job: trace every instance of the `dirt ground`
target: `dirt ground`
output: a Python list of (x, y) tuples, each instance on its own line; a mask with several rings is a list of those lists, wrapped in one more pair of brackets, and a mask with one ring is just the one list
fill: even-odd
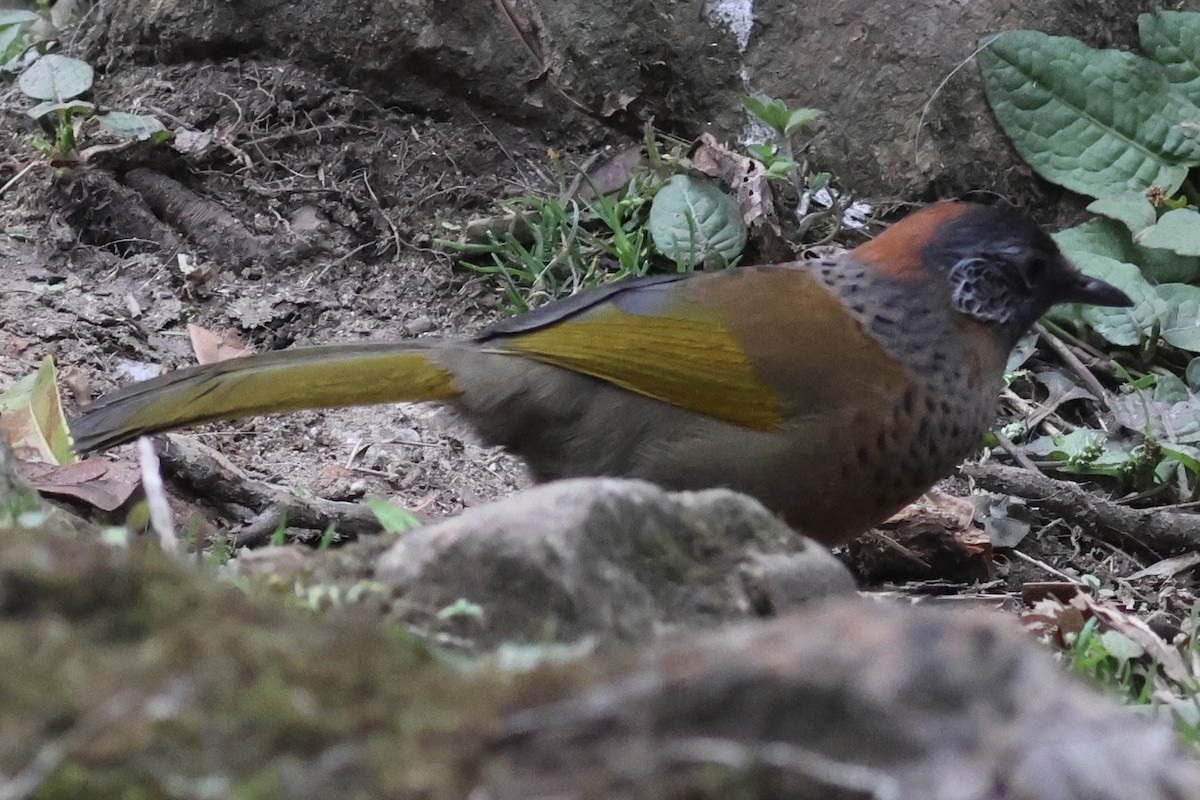
[[(0, 199), (0, 254), (6, 275), (0, 294), (0, 383), (7, 384), (53, 354), (75, 404), (163, 368), (195, 363), (185, 328), (189, 323), (233, 336), (258, 351), (300, 344), (464, 333), (502, 315), (494, 286), (454, 266), (432, 246), (443, 221), (461, 223), (492, 208), (494, 199), (553, 188), (546, 147), (538, 134), (466, 113), (435, 120), (376, 106), (362, 96), (284, 63), (234, 62), (191, 68), (132, 68), (100, 81), (98, 88), (111, 106), (156, 114), (167, 124), (216, 134), (200, 153), (188, 156), (149, 146), (102, 158), (55, 178), (48, 166), (35, 167)], [(501, 452), (479, 446), (450, 414), (432, 406), (348, 408), (210, 426), (202, 437), (256, 477), (343, 500), (381, 494), (431, 519), (513, 491), (527, 481), (519, 464)], [(161, 232), (120, 181), (141, 166), (171, 175), (247, 229), (223, 231), (220, 218), (205, 222), (212, 250), (227, 244), (224, 260), (199, 251), (178, 230)], [(20, 114), (23, 99), (12, 89), (2, 103), (7, 121), (0, 145), (0, 184), (39, 158), (27, 142), (33, 125)], [(161, 247), (130, 235), (140, 226), (175, 240), (179, 248)], [(189, 278), (179, 267), (182, 254), (207, 280)], [(247, 232), (251, 248), (236, 245)], [(585, 134), (577, 147), (594, 147)]]

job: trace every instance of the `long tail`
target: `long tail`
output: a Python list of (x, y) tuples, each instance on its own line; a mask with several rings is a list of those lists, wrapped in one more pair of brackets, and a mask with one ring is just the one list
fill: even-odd
[(210, 421), (307, 409), (408, 401), (451, 400), (461, 394), (452, 374), (435, 361), (434, 350), (448, 346), (444, 343), (430, 340), (404, 343), (373, 343), (296, 348), (178, 370), (148, 381), (137, 383), (99, 398), (70, 426), (77, 453), (112, 447), (140, 436)]

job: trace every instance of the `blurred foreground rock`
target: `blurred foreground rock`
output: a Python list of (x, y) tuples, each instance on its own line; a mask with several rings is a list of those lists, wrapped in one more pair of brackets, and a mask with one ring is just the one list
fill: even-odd
[(313, 800), (340, 797), (506, 800), (510, 798), (891, 798), (895, 800), (1185, 800), (1200, 797), (1200, 771), (1166, 726), (1140, 717), (1074, 682), (1009, 621), (851, 600), (822, 605), (800, 615), (678, 635), (672, 642), (639, 643), (638, 651), (515, 675), (482, 666), (465, 673), (445, 663), (436, 649), (354, 605), (318, 615), (216, 583), (208, 572), (172, 564), (150, 546), (113, 547), (43, 529), (0, 531), (0, 793), (31, 798), (244, 797)]
[[(858, 599), (830, 601), (769, 622), (747, 622), (640, 643), (635, 650), (514, 676), (482, 661), (465, 671), (407, 628), (387, 625), (355, 602), (318, 615), (214, 581), (211, 571), (168, 560), (151, 542), (101, 544), (91, 535), (65, 531), (35, 509), (0, 447), (0, 507), (23, 509), (19, 520), (0, 521), (0, 795), (9, 799), (245, 797), (315, 800), (333, 797), (460, 799), (789, 797), (828, 800), (1192, 800), (1200, 796), (1200, 764), (1183, 750), (1170, 727), (1123, 709), (1071, 678), (1011, 621), (1001, 617), (889, 606)], [(677, 500), (685, 515), (728, 501), (703, 493)], [(628, 502), (629, 490), (593, 493), (596, 506)]]
[(1200, 773), (1193, 755), (1185, 756), (1171, 729), (1116, 706), (1069, 677), (1011, 621), (992, 615), (885, 606), (859, 600), (831, 603), (768, 623), (750, 623), (689, 637), (638, 658), (630, 668), (558, 702), (512, 713), (500, 726), (492, 744), (512, 767), (487, 796), (495, 800), (537, 797), (572, 798), (757, 797), (920, 800), (1179, 800), (1200, 797)]

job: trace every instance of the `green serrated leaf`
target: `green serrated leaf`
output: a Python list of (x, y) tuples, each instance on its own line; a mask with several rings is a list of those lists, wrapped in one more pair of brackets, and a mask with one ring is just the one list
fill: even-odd
[(823, 111), (815, 108), (800, 108), (792, 110), (788, 116), (784, 129), (784, 134), (789, 134), (813, 122), (825, 114)]
[(1160, 218), (1157, 223), (1145, 229), (1135, 236), (1135, 242), (1145, 247), (1169, 250), (1180, 255), (1191, 256), (1200, 256), (1200, 213), (1187, 208), (1168, 211)]
[(1186, 399), (1167, 401), (1155, 399), (1143, 391), (1134, 391), (1109, 398), (1113, 420), (1121, 426), (1145, 435), (1160, 443), (1195, 445), (1200, 442), (1200, 398), (1189, 392)]
[(787, 107), (781, 101), (767, 97), (748, 96), (743, 99), (744, 106), (751, 114), (776, 131), (782, 132), (787, 122)]
[(1138, 246), (1133, 243), (1131, 234), (1124, 224), (1108, 218), (1100, 218), (1091, 220), (1073, 228), (1056, 233), (1053, 237), (1066, 257), (1074, 262), (1078, 258), (1091, 254), (1103, 256), (1138, 266), (1145, 278), (1153, 284), (1191, 281), (1200, 270), (1200, 258), (1179, 255), (1167, 250), (1157, 250)]
[(1155, 284), (1172, 283), (1184, 283), (1192, 281), (1200, 271), (1200, 257), (1180, 255), (1169, 250), (1140, 247), (1135, 245), (1132, 263), (1136, 264), (1148, 281)]
[(1063, 460), (1089, 460), (1101, 453), (1104, 437), (1102, 433), (1090, 429), (1080, 428), (1068, 434), (1041, 437), (1029, 443), (1027, 448), (1032, 454)]
[(1085, 428), (1081, 428), (1064, 435), (1041, 437), (1029, 443), (1025, 448), (1031, 453), (1059, 462), (1055, 468), (1063, 472), (1120, 477), (1137, 465), (1138, 457), (1133, 444), (1115, 440), (1100, 431)]
[(764, 163), (768, 163), (775, 159), (778, 153), (778, 148), (774, 142), (764, 142), (762, 143), (751, 144), (747, 146), (747, 152), (754, 158)]
[(1171, 87), (1161, 66), (1135, 55), (1114, 50), (1095, 50), (1072, 38), (1050, 36), (1036, 31), (1017, 31), (1001, 34), (980, 52), (979, 61), (987, 97), (1000, 124), (1024, 160), (1044, 178), (1077, 192), (1099, 198), (1129, 190), (1143, 191), (1155, 185), (1172, 195), (1185, 179), (1189, 168), (1200, 162), (1193, 143), (1178, 122), (1200, 118), (1200, 109)]
[(1093, 254), (1121, 261), (1129, 262), (1132, 248), (1131, 236), (1122, 224), (1110, 218), (1092, 219), (1075, 227), (1055, 233), (1052, 237), (1066, 256), (1070, 259), (1076, 254)]
[(24, 94), (38, 100), (65, 101), (77, 97), (90, 89), (94, 79), (94, 72), (91, 66), (85, 61), (56, 54), (48, 54), (40, 58), (23, 71), (18, 80), (19, 87)]
[(98, 118), (100, 127), (111, 134), (120, 138), (133, 139), (144, 141), (165, 130), (163, 125), (154, 115), (140, 115), (118, 111), (109, 111)]
[(401, 534), (420, 527), (424, 524), (413, 514), (407, 510), (393, 504), (384, 498), (377, 496), (368, 496), (363, 501), (374, 515), (387, 533)]
[(1099, 215), (1121, 222), (1134, 234), (1155, 224), (1157, 217), (1156, 210), (1143, 191), (1129, 191), (1100, 198), (1087, 206), (1087, 210)]
[(1138, 21), (1139, 35), (1142, 48), (1146, 55), (1161, 65), (1169, 83), (1196, 104), (1200, 104), (1200, 13), (1191, 12), (1161, 11), (1139, 15)]
[(1200, 287), (1184, 284), (1164, 284), (1154, 287), (1167, 306), (1161, 318), (1161, 338), (1171, 345), (1190, 352), (1200, 352)]
[(651, 204), (647, 225), (656, 248), (667, 258), (688, 267), (704, 264), (723, 267), (735, 260), (745, 246), (747, 230), (736, 200), (721, 189), (715, 182), (676, 173), (656, 194)]

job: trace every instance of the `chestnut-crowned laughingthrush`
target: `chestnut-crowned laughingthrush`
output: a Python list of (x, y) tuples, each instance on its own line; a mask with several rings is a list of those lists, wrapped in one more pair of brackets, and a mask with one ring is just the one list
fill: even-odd
[(1131, 302), (1120, 290), (1075, 271), (1045, 232), (1014, 211), (949, 200), (911, 214), (873, 240), (835, 258), (628, 280), (587, 291), (497, 324), (474, 338), (362, 343), (298, 348), (183, 369), (100, 397), (71, 426), (80, 451), (109, 447), (145, 434), (208, 421), (303, 409), (401, 401), (440, 401), (453, 406), (488, 443), (501, 445), (525, 460), (538, 480), (589, 475), (637, 477), (674, 489), (726, 487), (753, 495), (802, 532), (830, 545), (847, 539), (883, 520), (928, 489), (976, 448), (992, 421), (1005, 359), (1020, 336), (1054, 303), (1069, 302), (1123, 307)]

